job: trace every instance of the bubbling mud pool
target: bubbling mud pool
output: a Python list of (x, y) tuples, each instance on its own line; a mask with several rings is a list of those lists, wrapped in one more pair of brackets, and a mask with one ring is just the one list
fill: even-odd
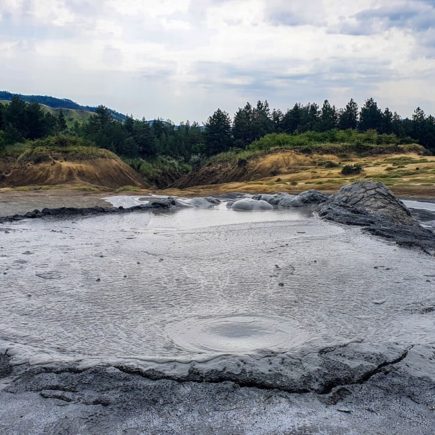
[(1, 269), (0, 340), (8, 349), (19, 349), (20, 358), (44, 361), (52, 358), (90, 360), (189, 360), (223, 354), (241, 354), (269, 351), (287, 352), (314, 344), (328, 345), (355, 340), (392, 341), (404, 343), (433, 341), (434, 317), (419, 318), (415, 314), (434, 304), (434, 293), (433, 258), (417, 251), (403, 249), (382, 240), (364, 234), (358, 229), (323, 222), (305, 210), (235, 212), (221, 205), (213, 209), (186, 208), (173, 212), (148, 212), (69, 219), (46, 219), (23, 221), (2, 225), (0, 229), (0, 265)]
[(305, 331), (301, 330), (290, 319), (244, 315), (197, 318), (190, 318), (177, 322), (169, 324), (166, 329), (167, 334), (173, 341), (178, 346), (196, 353), (202, 353), (206, 352), (235, 354), (248, 353), (262, 350), (273, 351), (286, 351), (307, 341), (308, 337)]

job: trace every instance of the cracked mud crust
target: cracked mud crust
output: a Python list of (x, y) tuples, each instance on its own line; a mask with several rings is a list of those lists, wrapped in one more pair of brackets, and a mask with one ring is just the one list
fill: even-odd
[[(435, 348), (419, 346), (403, 349), (392, 345), (383, 353), (359, 343), (350, 343), (292, 357), (284, 355), (268, 355), (265, 361), (234, 360), (234, 368), (223, 361), (215, 363), (215, 367), (197, 365), (184, 368), (184, 373), (177, 373), (173, 365), (168, 365), (166, 374), (150, 369), (133, 370), (124, 365), (81, 368), (77, 366), (59, 365), (29, 367), (17, 366), (8, 378), (9, 382), (0, 392), (0, 431), (5, 434), (26, 433), (76, 433), (293, 433), (413, 433), (430, 434), (435, 423), (435, 399), (433, 394), (435, 387)], [(283, 362), (283, 371), (270, 380), (262, 365), (278, 359)], [(247, 368), (240, 368), (238, 374), (243, 376), (232, 381), (231, 370), (244, 362)]]

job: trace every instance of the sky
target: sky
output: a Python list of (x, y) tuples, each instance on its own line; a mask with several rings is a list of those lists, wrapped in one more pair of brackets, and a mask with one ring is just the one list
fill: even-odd
[(121, 0), (0, 0), (0, 89), (18, 93), (50, 95), (70, 99), (86, 105), (104, 105), (137, 117), (171, 119), (175, 122), (189, 120), (203, 122), (218, 107), (232, 114), (248, 101), (267, 100), (271, 106), (285, 110), (296, 102), (323, 102), (324, 98), (341, 108), (352, 97), (360, 104), (373, 96), (381, 107), (388, 107), (407, 117), (418, 105), (428, 113), (435, 113), (435, 0)]

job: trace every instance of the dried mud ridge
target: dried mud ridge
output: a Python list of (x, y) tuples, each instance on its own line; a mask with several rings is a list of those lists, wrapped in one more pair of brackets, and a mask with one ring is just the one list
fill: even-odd
[(45, 208), (41, 210), (37, 209), (23, 214), (17, 214), (10, 216), (0, 217), (0, 223), (8, 223), (28, 219), (32, 219), (50, 217), (63, 218), (82, 217), (106, 214), (119, 214), (130, 213), (140, 211), (145, 211), (163, 209), (168, 209), (175, 206), (176, 204), (175, 200), (171, 198), (166, 198), (164, 199), (152, 201), (147, 204), (139, 205), (127, 208), (122, 207), (89, 207), (85, 208), (75, 207)]
[(161, 363), (140, 368), (132, 364), (124, 363), (97, 366), (90, 368), (81, 368), (75, 365), (58, 364), (33, 366), (13, 366), (7, 353), (0, 355), (0, 378), (12, 377), (14, 381), (6, 388), (6, 392), (19, 393), (27, 391), (39, 392), (48, 390), (78, 392), (77, 384), (83, 381), (100, 383), (97, 390), (117, 372), (119, 377), (124, 378), (122, 374), (133, 375), (139, 383), (139, 378), (155, 381), (169, 380), (179, 383), (203, 383), (214, 384), (229, 382), (236, 386), (300, 394), (313, 393), (326, 396), (338, 387), (367, 383), (377, 373), (388, 373), (392, 367), (405, 359), (413, 346), (403, 349), (393, 346), (385, 346), (382, 350), (358, 343), (350, 343), (332, 347), (319, 349), (306, 354), (273, 353), (266, 355), (238, 357), (216, 357), (212, 364), (197, 362), (183, 363)]
[[(54, 364), (43, 366), (12, 365), (7, 354), (0, 356), (0, 375), (5, 386), (0, 392), (0, 432), (5, 433), (138, 433), (181, 433), (256, 433), (299, 433), (293, 425), (309, 421), (309, 429), (301, 433), (337, 433), (336, 422), (341, 414), (347, 415), (339, 425), (342, 433), (366, 433), (374, 430), (378, 433), (393, 433), (395, 425), (407, 434), (414, 428), (419, 433), (430, 434), (435, 420), (435, 401), (433, 393), (435, 389), (435, 348), (419, 346), (401, 347), (393, 344), (375, 347), (361, 343), (348, 343), (299, 354), (273, 354), (235, 358), (221, 357), (206, 363), (170, 363), (140, 368), (128, 363), (82, 368), (76, 365)], [(264, 417), (263, 430), (254, 421), (255, 413)]]

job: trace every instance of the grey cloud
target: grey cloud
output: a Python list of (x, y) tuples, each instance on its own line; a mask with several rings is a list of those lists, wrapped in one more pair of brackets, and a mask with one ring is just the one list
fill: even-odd
[(341, 24), (335, 29), (329, 30), (341, 33), (355, 35), (368, 35), (381, 32), (391, 28), (398, 28), (411, 30), (417, 32), (425, 31), (434, 27), (435, 19), (435, 3), (432, 1), (416, 0), (418, 1), (409, 1), (399, 6), (387, 6), (374, 9), (369, 9), (362, 11), (351, 17), (342, 19)]
[(357, 21), (361, 21), (370, 22), (374, 20), (379, 21), (382, 26), (386, 28), (391, 27), (400, 27), (410, 28), (418, 31), (421, 30), (426, 30), (434, 26), (435, 20), (435, 8), (430, 6), (429, 7), (423, 6), (417, 2), (416, 4), (410, 4), (401, 8), (383, 8), (372, 10), (364, 11), (356, 15)]
[(296, 2), (292, 2), (284, 0), (270, 0), (264, 5), (265, 20), (275, 25), (291, 26), (306, 25), (320, 25), (325, 24), (325, 16), (323, 2), (320, 0), (312, 0), (308, 3)]
[(283, 60), (274, 62), (266, 68), (255, 65), (251, 67), (243, 67), (226, 63), (204, 62), (197, 62), (195, 68), (196, 84), (208, 88), (216, 87), (236, 90), (243, 95), (260, 97), (270, 95), (288, 95), (293, 92), (302, 93), (307, 96), (328, 95), (329, 90), (333, 88), (351, 88), (356, 91), (374, 87), (381, 81), (398, 77), (386, 61), (378, 61), (368, 58), (360, 58), (357, 63), (353, 59), (331, 58), (326, 61), (311, 61), (309, 70), (302, 73), (289, 71), (285, 72), (290, 64), (298, 68), (304, 64), (300, 61)]

